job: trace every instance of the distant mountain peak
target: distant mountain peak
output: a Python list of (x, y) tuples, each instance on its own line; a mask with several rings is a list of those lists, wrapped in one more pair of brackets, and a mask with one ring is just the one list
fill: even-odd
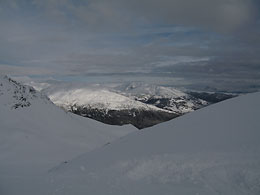
[(170, 87), (159, 86), (157, 85), (140, 82), (133, 82), (125, 84), (124, 84), (118, 87), (117, 90), (128, 94), (141, 96), (144, 95), (151, 97), (152, 96), (158, 96), (166, 98), (179, 97), (183, 96), (187, 96), (187, 94), (177, 89)]

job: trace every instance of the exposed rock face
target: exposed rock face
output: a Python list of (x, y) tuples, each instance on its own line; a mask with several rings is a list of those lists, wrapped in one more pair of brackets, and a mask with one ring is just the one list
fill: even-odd
[(114, 125), (120, 125), (131, 124), (135, 126), (136, 128), (140, 129), (152, 126), (159, 123), (170, 120), (180, 115), (174, 113), (166, 112), (155, 110), (133, 109), (127, 110), (110, 110), (100, 109), (88, 107), (78, 107), (72, 106), (69, 111), (82, 116), (94, 119), (107, 124)]
[(219, 93), (215, 93), (199, 92), (189, 92), (189, 94), (196, 98), (199, 98), (206, 101), (210, 103), (215, 103), (231, 98), (238, 96), (234, 94)]

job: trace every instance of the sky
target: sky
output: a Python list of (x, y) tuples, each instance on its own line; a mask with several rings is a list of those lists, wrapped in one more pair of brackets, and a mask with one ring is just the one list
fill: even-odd
[(260, 1), (254, 0), (120, 0), (0, 0), (0, 73), (18, 76), (66, 78), (83, 79), (95, 77), (101, 80), (105, 78), (106, 82), (110, 80), (143, 80), (156, 82), (167, 85), (183, 85), (197, 87), (238, 91), (243, 89), (254, 90), (260, 90)]

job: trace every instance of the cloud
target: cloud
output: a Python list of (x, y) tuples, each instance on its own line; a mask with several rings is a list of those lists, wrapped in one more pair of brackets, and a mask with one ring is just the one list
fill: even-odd
[(81, 0), (29, 0), (25, 1), (11, 0), (4, 0), (1, 2), (3, 9), (10, 9), (18, 11), (29, 9), (29, 11), (34, 10), (51, 21), (64, 24), (82, 24), (90, 30), (123, 30), (124, 28), (128, 30), (137, 25), (151, 24), (170, 25), (176, 25), (199, 26), (204, 28), (216, 30), (222, 32), (231, 32), (249, 25), (255, 22), (258, 17), (259, 3), (255, 0), (198, 0), (194, 1), (186, 0), (128, 0), (89, 0), (85, 1)]
[(0, 74), (3, 75), (18, 75), (22, 76), (31, 75), (49, 75), (56, 74), (58, 73), (51, 70), (38, 67), (28, 67), (14, 66), (10, 65), (0, 64)]
[(228, 32), (233, 31), (250, 24), (257, 18), (258, 11), (257, 6), (257, 1), (251, 0), (199, 0), (194, 1), (186, 0), (130, 0), (112, 0), (108, 1), (104, 0), (75, 1), (65, 0), (49, 0), (43, 1), (39, 0), (35, 0), (31, 2), (38, 7), (44, 8), (47, 14), (52, 16), (56, 19), (66, 18), (72, 21), (74, 19), (79, 20), (89, 27), (96, 29), (113, 28), (117, 27), (117, 29), (138, 24), (153, 23), (172, 25), (186, 25), (199, 26), (223, 32)]
[[(16, 0), (2, 0), (0, 3), (0, 70), (10, 73), (25, 75), (25, 72), (32, 68), (32, 74), (60, 74), (71, 74), (76, 75), (94, 73), (111, 73), (123, 74), (133, 72), (152, 74), (162, 74), (167, 71), (176, 76), (188, 79), (207, 75), (213, 78), (218, 77), (229, 78), (239, 77), (243, 79), (258, 76), (260, 59), (259, 55), (260, 49), (260, 24), (259, 7), (260, 3), (256, 0), (198, 0), (194, 1), (186, 0), (99, 0), (28, 0), (24, 1)], [(1, 64), (8, 64), (7, 68)]]

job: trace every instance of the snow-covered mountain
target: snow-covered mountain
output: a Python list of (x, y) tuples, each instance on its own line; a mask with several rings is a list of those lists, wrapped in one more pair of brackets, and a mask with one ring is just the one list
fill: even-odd
[(116, 88), (118, 92), (132, 99), (140, 101), (144, 103), (158, 107), (172, 112), (178, 115), (181, 115), (195, 110), (208, 105), (207, 101), (194, 97), (188, 94), (174, 88), (170, 87), (166, 87), (154, 85), (149, 84), (141, 82), (134, 82), (130, 83), (124, 84)]
[(114, 86), (108, 86), (96, 84), (96, 85), (81, 86), (61, 83), (62, 84), (53, 85), (43, 90), (54, 103), (66, 110), (82, 116), (87, 117), (109, 124), (118, 125), (131, 124), (140, 129), (148, 127), (175, 118), (188, 112), (190, 112), (207, 105), (206, 101), (199, 99), (173, 88), (145, 84), (143, 83), (118, 84)]
[(57, 105), (67, 110), (79, 115), (95, 119), (102, 122), (116, 125), (131, 124), (135, 126), (140, 129), (146, 127), (151, 126), (158, 123), (169, 120), (177, 116), (175, 113), (159, 108), (155, 106), (143, 103), (129, 98), (125, 96), (114, 92), (107, 89), (96, 86), (96, 88), (91, 87), (71, 88), (62, 88), (55, 86), (44, 91), (52, 101)]
[(97, 120), (112, 125), (118, 125), (131, 124), (140, 129), (152, 126), (159, 123), (164, 122), (203, 107), (212, 103), (207, 101), (215, 98), (215, 102), (234, 96), (229, 96), (220, 94), (194, 93), (197, 96), (194, 96), (190, 93), (186, 93), (171, 87), (168, 87), (153, 85), (141, 82), (120, 83), (98, 84), (70, 83), (55, 81), (39, 83), (26, 79), (28, 84), (40, 89), (57, 105), (68, 111), (79, 115)]
[(68, 163), (57, 166), (46, 176), (46, 183), (40, 187), (37, 193), (50, 194), (90, 194), (94, 195), (106, 194), (121, 195), (134, 194), (139, 195), (168, 194), (189, 195), (193, 194), (208, 195), (215, 195), (219, 194), (228, 195), (260, 195), (260, 125), (259, 121), (260, 111), (260, 93), (256, 93), (242, 96), (209, 106), (178, 118), (131, 134), (105, 147), (75, 158)]
[(5, 76), (0, 76), (0, 168), (0, 194), (13, 194), (12, 189), (14, 186), (23, 188), (23, 182), (33, 181), (38, 178), (39, 174), (45, 172), (57, 164), (62, 162), (66, 162), (70, 159), (84, 152), (93, 150), (94, 148), (101, 147), (116, 139), (136, 130), (133, 126), (126, 126), (120, 127), (107, 125), (87, 118), (83, 118), (73, 114), (65, 112), (53, 104), (46, 96), (41, 93), (36, 91), (31, 87), (23, 85)]
[(69, 109), (74, 106), (90, 106), (94, 109), (103, 109), (106, 113), (110, 110), (140, 109), (147, 110), (156, 110), (165, 111), (161, 109), (154, 106), (148, 105), (131, 99), (127, 97), (110, 91), (106, 89), (92, 89), (88, 88), (84, 87), (86, 88), (72, 89), (70, 90), (66, 89), (62, 89), (58, 91), (52, 93), (48, 93), (49, 98), (57, 105), (61, 106), (67, 109)]

